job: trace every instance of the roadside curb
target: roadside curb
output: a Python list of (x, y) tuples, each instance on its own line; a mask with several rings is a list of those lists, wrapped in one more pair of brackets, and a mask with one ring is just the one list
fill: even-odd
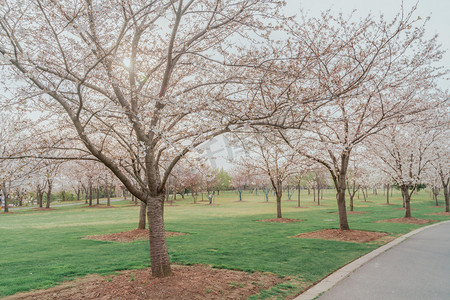
[(426, 229), (442, 224), (450, 222), (450, 220), (444, 221), (435, 223), (430, 225), (419, 228), (404, 235), (380, 247), (365, 255), (342, 267), (319, 282), (294, 299), (295, 300), (310, 300), (315, 298), (319, 296), (323, 293), (327, 291), (342, 280), (347, 277), (351, 273), (369, 261), (393, 247), (399, 244), (408, 238)]

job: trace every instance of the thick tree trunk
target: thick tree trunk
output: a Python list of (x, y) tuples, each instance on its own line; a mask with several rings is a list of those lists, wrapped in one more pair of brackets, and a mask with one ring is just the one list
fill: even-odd
[(7, 213), (9, 212), (8, 203), (8, 194), (6, 191), (4, 194), (4, 212)]
[(297, 185), (298, 193), (298, 206), (300, 209), (301, 205), (300, 201), (301, 199), (301, 189), (300, 185)]
[(339, 215), (340, 230), (350, 230), (348, 223), (346, 208), (345, 198), (346, 188), (346, 184), (347, 172), (350, 154), (350, 150), (345, 150), (341, 155), (341, 165), (339, 170), (334, 177), (334, 182), (336, 187), (337, 193), (337, 203)]
[(50, 208), (51, 195), (52, 189), (52, 183), (48, 182), (47, 198), (46, 204), (46, 208)]
[(344, 184), (344, 188), (340, 187), (337, 193), (337, 203), (339, 214), (340, 229), (343, 230), (348, 230), (350, 229), (348, 224), (346, 208), (345, 201), (345, 182)]
[(277, 198), (277, 218), (282, 218), (281, 204), (282, 192), (283, 191), (279, 191), (276, 196)]
[(80, 199), (80, 191), (81, 193), (80, 189), (77, 189), (77, 193), (76, 191), (77, 195), (77, 201), (81, 200)]
[(100, 196), (100, 189), (98, 186), (96, 189), (96, 204), (98, 205), (101, 203), (99, 202)]
[(164, 224), (164, 193), (155, 197), (150, 197), (148, 200), (148, 206), (147, 213), (149, 228), (149, 234), (150, 252), (152, 275), (155, 277), (166, 277), (172, 275), (167, 248)]
[(410, 185), (403, 185), (399, 188), (401, 188), (402, 195), (404, 204), (405, 204), (405, 216), (406, 218), (411, 217), (410, 197), (409, 190)]
[(138, 229), (145, 229), (146, 227), (146, 217), (147, 205), (146, 203), (141, 201), (140, 206), (139, 221), (138, 225)]

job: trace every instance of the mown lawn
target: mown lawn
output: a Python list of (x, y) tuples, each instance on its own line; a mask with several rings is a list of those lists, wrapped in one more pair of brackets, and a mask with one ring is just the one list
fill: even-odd
[[(243, 202), (238, 202), (238, 195), (233, 192), (222, 193), (214, 199), (215, 204), (211, 206), (204, 202), (193, 203), (192, 198), (179, 199), (172, 205), (166, 205), (166, 230), (189, 233), (189, 235), (167, 238), (172, 263), (185, 264), (207, 264), (215, 267), (248, 271), (264, 271), (297, 278), (303, 283), (297, 286), (285, 284), (273, 290), (274, 294), (283, 295), (288, 290), (293, 293), (339, 268), (343, 265), (380, 246), (380, 242), (361, 244), (345, 242), (290, 238), (299, 233), (339, 227), (335, 200), (334, 191), (327, 190), (321, 207), (312, 202), (312, 195), (308, 196), (306, 191), (302, 191), (302, 205), (308, 208), (296, 208), (297, 201), (283, 201), (283, 217), (302, 219), (300, 223), (266, 223), (257, 221), (275, 217), (276, 206), (273, 194), (269, 203), (264, 203), (264, 194), (255, 195), (247, 191), (243, 193)], [(0, 297), (23, 291), (46, 288), (67, 280), (93, 273), (110, 274), (118, 270), (143, 268), (150, 266), (148, 241), (123, 244), (81, 239), (86, 236), (131, 230), (137, 227), (138, 206), (129, 206), (129, 201), (113, 202), (115, 208), (105, 209), (86, 208), (81, 206), (60, 207), (53, 211), (16, 210), (14, 214), (0, 214)], [(396, 237), (421, 226), (417, 225), (387, 223), (374, 223), (378, 220), (402, 217), (405, 212), (394, 209), (401, 207), (400, 193), (396, 191), (391, 199), (392, 206), (381, 205), (384, 201), (383, 191), (377, 196), (369, 193), (369, 203), (356, 199), (355, 210), (370, 212), (366, 214), (348, 216), (351, 229), (387, 232)], [(442, 221), (450, 218), (445, 216), (430, 216), (426, 214), (445, 210), (434, 206), (429, 191), (422, 191), (412, 197), (413, 217)], [(271, 291), (261, 293), (260, 297), (271, 296)]]

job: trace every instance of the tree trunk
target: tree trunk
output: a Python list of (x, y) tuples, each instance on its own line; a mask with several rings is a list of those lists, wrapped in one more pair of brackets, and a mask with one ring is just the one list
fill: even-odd
[(315, 187), (313, 189), (313, 201), (316, 202), (316, 198)]
[(160, 278), (172, 275), (167, 248), (164, 224), (164, 193), (155, 197), (148, 197), (148, 206), (147, 213), (149, 228), (149, 235), (150, 253), (152, 276)]
[(51, 193), (52, 189), (52, 183), (51, 181), (47, 181), (48, 186), (47, 193), (47, 197), (46, 208), (50, 208)]
[(4, 195), (4, 211), (5, 213), (9, 212), (8, 203), (8, 199), (9, 201), (8, 196), (8, 195), (6, 192)]
[(77, 189), (76, 194), (77, 192), (77, 201), (81, 200), (80, 199), (80, 191), (81, 193), (80, 189)]
[(409, 190), (410, 185), (403, 185), (399, 188), (401, 188), (402, 195), (404, 204), (405, 204), (405, 218), (407, 218), (411, 217), (410, 197)]
[(300, 206), (301, 202), (300, 204), (301, 196), (301, 189), (300, 185), (297, 185), (298, 193), (298, 206), (300, 209), (301, 205)]
[(339, 214), (340, 229), (343, 230), (348, 230), (350, 229), (348, 223), (346, 210), (345, 199), (345, 187), (339, 189), (337, 195), (337, 203)]
[(349, 202), (350, 211), (354, 211), (354, 207), (353, 203), (354, 195), (350, 194), (349, 196), (350, 200), (349, 198), (350, 202), (349, 200), (350, 204)]
[(278, 191), (276, 195), (277, 201), (276, 199), (277, 203), (277, 218), (282, 218), (281, 203), (282, 193), (281, 189), (279, 192)]
[(62, 195), (62, 200), (63, 202), (66, 201), (65, 193), (64, 189), (61, 193)]
[(275, 192), (276, 192), (277, 210), (277, 218), (282, 218), (281, 203), (283, 191), (282, 188), (282, 182), (279, 180), (277, 180)]
[(139, 221), (138, 225), (138, 229), (145, 229), (146, 227), (146, 215), (147, 205), (145, 202), (141, 201), (140, 206)]
[(450, 212), (449, 201), (449, 192), (448, 188), (449, 188), (447, 184), (447, 187), (444, 187), (444, 191), (445, 203), (445, 212)]
[(448, 179), (446, 183), (446, 181), (442, 180), (444, 193), (445, 205), (445, 212), (450, 212), (449, 207), (449, 184)]
[(91, 185), (89, 187), (89, 204), (90, 208), (92, 206), (93, 196), (93, 189)]
[(238, 191), (239, 195), (239, 201), (242, 201), (242, 190), (239, 189)]
[(100, 189), (98, 186), (96, 189), (96, 204), (98, 205), (100, 204), (99, 200), (100, 196)]

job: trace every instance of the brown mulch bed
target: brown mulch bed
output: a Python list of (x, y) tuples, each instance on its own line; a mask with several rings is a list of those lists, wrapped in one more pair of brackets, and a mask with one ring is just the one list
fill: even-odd
[(412, 217), (407, 218), (403, 217), (401, 218), (399, 218), (389, 219), (377, 221), (377, 223), (385, 222), (396, 223), (401, 223), (412, 224), (421, 225), (436, 222), (436, 220), (424, 219), (419, 219)]
[(99, 208), (103, 209), (108, 208), (117, 208), (114, 206), (108, 206), (104, 204), (94, 204), (96, 205), (88, 206), (82, 206), (82, 208)]
[(340, 241), (362, 243), (364, 243), (373, 241), (388, 235), (387, 233), (355, 230), (326, 229), (323, 230), (298, 234), (293, 237), (297, 238), (301, 238), (320, 239)]
[[(87, 236), (83, 239), (89, 239), (103, 241), (112, 241), (122, 243), (126, 243), (136, 241), (141, 241), (148, 240), (149, 236), (148, 229), (134, 229), (134, 230), (117, 233), (108, 234), (104, 235), (97, 235)], [(166, 237), (168, 237), (188, 235), (188, 233), (172, 232), (166, 232)]]
[(257, 220), (260, 222), (265, 222), (282, 223), (292, 223), (301, 222), (305, 220), (298, 219), (282, 218), (275, 218), (271, 219)]
[[(405, 210), (405, 208), (401, 207), (399, 208), (395, 208), (395, 210)], [(411, 211), (415, 211), (418, 209), (415, 209), (411, 208)]]
[(214, 269), (204, 265), (182, 266), (172, 265), (174, 275), (166, 278), (152, 278), (150, 269), (124, 271), (119, 274), (104, 277), (97, 275), (90, 275), (84, 278), (66, 283), (50, 289), (17, 294), (5, 299), (12, 300), (26, 299), (47, 300), (52, 299), (56, 300), (77, 299), (131, 299), (135, 300), (180, 299), (246, 299), (250, 296), (258, 293), (263, 289), (267, 289), (287, 280), (274, 275), (257, 272), (250, 274), (242, 272), (220, 269)]
[(437, 213), (431, 213), (426, 215), (437, 215), (450, 216), (450, 212), (439, 212)]

